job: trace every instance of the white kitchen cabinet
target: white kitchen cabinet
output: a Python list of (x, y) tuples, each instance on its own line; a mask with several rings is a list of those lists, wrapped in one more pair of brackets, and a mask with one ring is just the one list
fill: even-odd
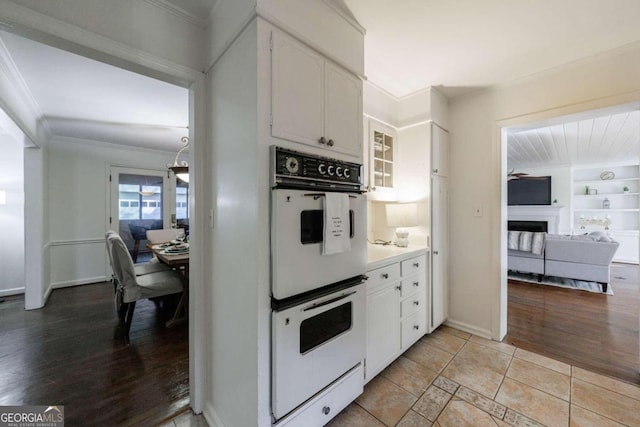
[(432, 175), (447, 177), (449, 176), (449, 133), (434, 123), (431, 123), (431, 169)]
[(448, 284), (449, 232), (448, 210), (449, 203), (448, 182), (448, 178), (435, 176), (431, 178), (432, 190), (431, 223), (432, 245), (432, 272), (430, 293), (430, 299), (432, 303), (432, 308), (428, 331), (431, 332), (444, 322), (447, 318), (448, 314)]
[(426, 333), (428, 312), (427, 297), (427, 255), (420, 255), (401, 261), (396, 261), (384, 266), (367, 272), (369, 279), (367, 283), (367, 346), (365, 380), (369, 381)]
[(360, 79), (326, 59), (302, 43), (275, 30), (272, 34), (272, 107), (271, 128), (272, 136), (325, 149), (360, 158), (362, 151), (361, 121), (362, 113), (362, 83)]
[(388, 126), (374, 119), (368, 119), (368, 132), (369, 136), (368, 147), (368, 157), (367, 155), (369, 177), (368, 186), (370, 191), (382, 191), (393, 188), (395, 180), (394, 173), (397, 148), (397, 136), (395, 130)]

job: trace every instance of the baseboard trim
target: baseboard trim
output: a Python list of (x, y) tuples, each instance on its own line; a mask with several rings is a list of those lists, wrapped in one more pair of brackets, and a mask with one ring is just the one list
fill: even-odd
[(10, 296), (24, 294), (25, 292), (25, 287), (17, 287), (19, 288), (15, 288), (0, 290), (0, 297)]
[(203, 415), (205, 419), (210, 427), (226, 427), (225, 425), (217, 414), (215, 410), (210, 402), (206, 402), (203, 411)]
[(444, 324), (453, 328), (458, 329), (471, 334), (476, 335), (483, 338), (491, 340), (492, 338), (491, 332), (482, 328), (477, 327), (464, 322), (456, 321), (457, 320), (448, 319)]
[(105, 276), (97, 276), (95, 277), (87, 278), (68, 281), (52, 283), (50, 286), (50, 289), (56, 289), (82, 285), (104, 282), (110, 280)]

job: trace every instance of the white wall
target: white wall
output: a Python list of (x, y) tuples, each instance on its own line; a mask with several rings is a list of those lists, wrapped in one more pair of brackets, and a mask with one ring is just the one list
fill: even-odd
[(0, 190), (6, 191), (6, 205), (0, 205), (0, 237), (4, 243), (0, 247), (0, 296), (23, 293), (25, 284), (24, 195), (24, 180), (23, 143), (9, 135), (2, 132), (0, 127), (0, 169), (2, 173), (0, 177)]
[(558, 206), (563, 206), (560, 214), (559, 233), (564, 234), (566, 233), (571, 234), (571, 219), (572, 197), (572, 173), (571, 166), (563, 166), (544, 167), (534, 168), (516, 168), (514, 172), (526, 173), (532, 176), (551, 176), (551, 200), (558, 200)]
[(108, 270), (108, 261), (105, 250), (104, 235), (108, 227), (109, 192), (108, 171), (110, 165), (159, 170), (166, 170), (166, 165), (172, 161), (175, 154), (171, 152), (131, 148), (120, 145), (66, 138), (55, 137), (50, 141), (48, 158), (49, 224), (49, 256), (51, 267), (49, 281), (52, 287), (57, 287), (88, 283), (104, 280)]
[[(449, 321), (499, 340), (506, 331), (501, 322), (501, 295), (504, 309), (506, 304), (506, 283), (505, 266), (500, 267), (505, 251), (502, 232), (506, 228), (505, 218), (500, 216), (507, 197), (502, 198), (501, 185), (505, 181), (506, 165), (501, 170), (501, 150), (499, 125), (510, 126), (525, 123), (534, 123), (551, 117), (640, 100), (640, 45), (636, 44), (621, 49), (549, 71), (522, 81), (463, 97), (450, 102), (451, 124), (451, 175), (450, 179), (451, 245), (450, 304)], [(484, 205), (484, 217), (473, 218), (473, 205), (477, 200)]]

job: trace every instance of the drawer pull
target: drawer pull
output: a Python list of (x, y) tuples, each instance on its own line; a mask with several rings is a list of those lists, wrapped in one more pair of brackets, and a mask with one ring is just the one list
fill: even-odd
[(415, 281), (417, 282), (413, 282), (413, 284), (416, 288), (417, 287), (419, 286), (419, 282)]
[(414, 324), (413, 329), (418, 330), (420, 329), (419, 326), (420, 325), (415, 325)]
[(414, 303), (413, 301), (414, 305), (419, 306), (419, 301), (414, 301)]
[(319, 143), (324, 145), (325, 143), (326, 145), (326, 141), (325, 137), (321, 137), (318, 141)]
[(402, 285), (397, 285), (396, 288), (396, 290), (400, 290), (398, 291), (402, 290)]
[(418, 268), (420, 264), (416, 262), (417, 263), (413, 263), (413, 266), (416, 268)]
[(330, 139), (327, 141), (327, 145), (331, 147), (334, 145), (334, 141), (331, 139)]
[(326, 406), (325, 405), (322, 409), (322, 413), (325, 415), (328, 415), (330, 412), (330, 407)]
[(389, 274), (388, 273), (384, 273), (380, 276), (384, 279), (388, 279), (389, 278)]

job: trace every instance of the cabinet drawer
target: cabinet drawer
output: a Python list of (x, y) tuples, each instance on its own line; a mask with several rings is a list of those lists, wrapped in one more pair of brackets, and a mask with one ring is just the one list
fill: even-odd
[(401, 282), (401, 298), (405, 298), (413, 294), (421, 291), (426, 289), (426, 273), (422, 272), (406, 278), (403, 278)]
[(402, 345), (402, 351), (409, 347), (426, 334), (426, 313), (425, 306), (421, 309), (406, 318), (403, 318), (402, 323), (401, 339)]
[(401, 270), (402, 276), (407, 276), (417, 272), (425, 269), (426, 263), (426, 255), (420, 255), (422, 256), (415, 257), (401, 262)]
[(407, 297), (401, 301), (401, 315), (403, 319), (408, 317), (417, 311), (422, 309), (426, 303), (426, 294), (424, 290)]
[(324, 426), (350, 403), (363, 392), (364, 378), (363, 366), (360, 364), (343, 377), (316, 396), (307, 402), (301, 407), (274, 425), (277, 427), (293, 427)]
[(390, 265), (373, 270), (367, 272), (368, 279), (367, 284), (367, 288), (368, 292), (384, 286), (388, 284), (398, 280), (400, 277), (400, 267), (399, 263), (395, 263)]

